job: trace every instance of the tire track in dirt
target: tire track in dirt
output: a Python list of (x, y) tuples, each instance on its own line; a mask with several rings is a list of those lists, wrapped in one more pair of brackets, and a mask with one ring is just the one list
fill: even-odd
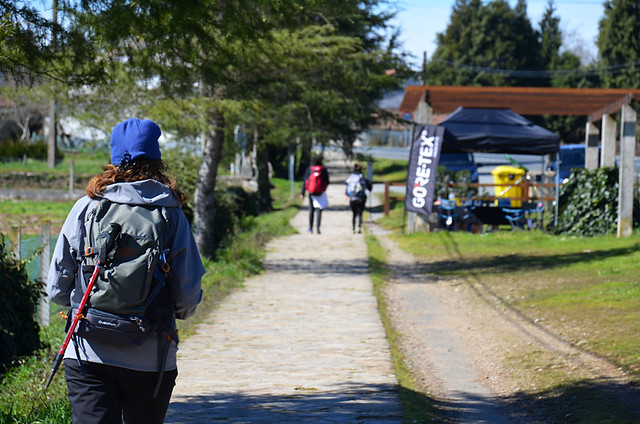
[(510, 423), (501, 403), (484, 381), (485, 375), (468, 345), (464, 330), (465, 322), (455, 310), (455, 305), (448, 301), (448, 289), (436, 281), (425, 281), (424, 268), (409, 255), (402, 251), (380, 231), (379, 227), (372, 225), (368, 228), (376, 235), (387, 252), (388, 262), (391, 266), (391, 279), (385, 293), (388, 302), (390, 317), (395, 329), (400, 333), (403, 354), (418, 383), (433, 397), (445, 415), (444, 420), (452, 422), (473, 423)]
[[(622, 387), (630, 383), (630, 379), (622, 369), (604, 358), (583, 349), (537, 323), (504, 301), (483, 282), (481, 275), (470, 273), (466, 279), (453, 281), (424, 276), (430, 265), (420, 263), (411, 255), (398, 248), (379, 227), (370, 226), (386, 250), (392, 274), (386, 295), (390, 306), (392, 322), (401, 336), (407, 362), (421, 384), (436, 397), (454, 401), (453, 412), (461, 422), (477, 422), (467, 408), (461, 410), (454, 405), (464, 403), (464, 397), (460, 398), (460, 387), (468, 388), (463, 393), (479, 396), (482, 401), (493, 406), (493, 411), (513, 421), (520, 414), (500, 400), (524, 391), (540, 389), (523, 381), (523, 374), (512, 361), (518, 356), (532, 352), (551, 361), (550, 368), (566, 373), (572, 378), (594, 381), (607, 381), (607, 387)], [(634, 395), (616, 390), (606, 393), (626, 404)], [(467, 386), (458, 378), (461, 371), (469, 381)], [(449, 340), (439, 336), (438, 332), (445, 331), (450, 335)], [(423, 309), (433, 309), (430, 313)], [(458, 364), (452, 368), (451, 362)], [(632, 405), (631, 409), (640, 410)]]

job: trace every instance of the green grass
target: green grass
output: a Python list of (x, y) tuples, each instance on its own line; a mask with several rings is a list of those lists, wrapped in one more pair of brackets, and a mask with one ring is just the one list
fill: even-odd
[(31, 357), (23, 358), (13, 367), (0, 377), (0, 423), (62, 423), (71, 422), (71, 409), (66, 397), (66, 389), (63, 366), (61, 366), (47, 391), (44, 390), (44, 383), (50, 372), (54, 359), (63, 337), (65, 321), (56, 314), (57, 307), (52, 305), (51, 326), (41, 329), (42, 348)]
[(374, 171), (374, 180), (377, 181), (392, 181), (390, 182), (406, 181), (408, 169), (408, 161), (406, 160), (376, 159), (373, 165)]
[(21, 226), (23, 234), (39, 234), (42, 222), (49, 221), (52, 226), (52, 234), (54, 234), (62, 225), (72, 207), (74, 202), (65, 201), (57, 202), (26, 200), (0, 200), (0, 232), (7, 234), (13, 226)]
[[(499, 301), (514, 308), (530, 320), (560, 335), (571, 343), (608, 359), (628, 372), (634, 381), (628, 385), (610, 381), (580, 379), (565, 368), (560, 357), (541, 350), (512, 351), (507, 354), (506, 365), (523, 389), (503, 399), (517, 412), (532, 411), (542, 422), (639, 423), (637, 399), (639, 395), (640, 367), (640, 340), (637, 335), (640, 322), (640, 279), (637, 268), (640, 258), (640, 234), (625, 239), (608, 236), (585, 238), (554, 236), (540, 232), (522, 232), (502, 231), (480, 235), (461, 232), (442, 232), (403, 234), (404, 221), (404, 202), (391, 200), (391, 216), (379, 218), (378, 223), (390, 230), (401, 248), (415, 255), (426, 267), (425, 277), (465, 284), (482, 284), (494, 293)], [(376, 168), (377, 179), (395, 181), (402, 170), (391, 165)], [(395, 348), (391, 348), (396, 361), (402, 361)], [(390, 341), (393, 347), (397, 335), (392, 335)], [(403, 371), (396, 371), (401, 380)]]
[(86, 174), (95, 175), (101, 172), (102, 167), (109, 161), (109, 157), (108, 153), (99, 151), (95, 152), (89, 151), (81, 151), (77, 152), (65, 152), (65, 156), (63, 160), (57, 162), (54, 168), (49, 168), (46, 160), (42, 160), (28, 159), (25, 165), (22, 160), (0, 162), (0, 174), (10, 172), (22, 172), (52, 174), (61, 174), (65, 175), (69, 173), (71, 162), (72, 160), (74, 164), (74, 171), (76, 175), (81, 175)]
[[(272, 193), (276, 210), (272, 213), (245, 219), (242, 225), (241, 232), (224, 247), (216, 261), (204, 260), (207, 271), (202, 282), (204, 292), (203, 303), (199, 306), (195, 317), (185, 321), (179, 321), (179, 328), (183, 338), (192, 333), (196, 325), (207, 317), (208, 313), (228, 294), (249, 276), (261, 272), (265, 244), (271, 239), (280, 235), (291, 234), (294, 230), (289, 225), (289, 220), (299, 209), (299, 201), (296, 197), (289, 199), (290, 192), (288, 182), (281, 180), (274, 180), (275, 188)], [(52, 313), (51, 326), (40, 331), (43, 348), (31, 357), (21, 359), (16, 365), (0, 376), (0, 424), (9, 423), (65, 423), (71, 421), (70, 408), (67, 400), (63, 365), (59, 370), (48, 391), (44, 392), (43, 383), (48, 375), (56, 353), (64, 337), (64, 322), (58, 315), (59, 306), (52, 305)]]

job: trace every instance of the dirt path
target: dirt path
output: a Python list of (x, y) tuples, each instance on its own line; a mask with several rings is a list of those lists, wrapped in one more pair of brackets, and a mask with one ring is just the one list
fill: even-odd
[(435, 281), (425, 281), (424, 272), (412, 257), (399, 249), (386, 237), (386, 233), (373, 224), (369, 229), (379, 239), (386, 250), (389, 262), (392, 266), (392, 278), (385, 294), (389, 305), (390, 317), (396, 330), (401, 334), (402, 349), (409, 366), (420, 385), (438, 403), (441, 410), (446, 413), (448, 421), (466, 423), (509, 423), (508, 414), (487, 382), (487, 376), (482, 367), (469, 335), (465, 318), (457, 309), (447, 288)]
[(412, 372), (422, 386), (440, 405), (452, 422), (474, 423), (535, 422), (573, 422), (571, 411), (550, 420), (536, 405), (536, 400), (521, 393), (540, 391), (535, 379), (529, 377), (516, 358), (535, 357), (544, 365), (535, 371), (541, 373), (562, 372), (568, 380), (580, 381), (605, 382), (597, 390), (623, 405), (629, 405), (630, 413), (638, 413), (638, 398), (627, 387), (628, 379), (624, 372), (606, 360), (583, 350), (571, 344), (508, 306), (484, 284), (480, 275), (471, 275), (463, 281), (439, 280), (425, 276), (427, 264), (422, 264), (410, 255), (400, 250), (378, 226), (372, 225), (369, 230), (376, 235), (386, 249), (392, 269), (392, 277), (386, 293), (393, 325), (401, 335), (403, 352)]
[(308, 211), (305, 207), (291, 222), (299, 233), (270, 242), (266, 263), (266, 272), (247, 281), (244, 288), (233, 293), (193, 335), (181, 343), (178, 363), (179, 375), (166, 423), (199, 423), (223, 421), (235, 423), (401, 423), (402, 415), (389, 350), (368, 275), (366, 246), (362, 234), (351, 234), (350, 211), (346, 208), (341, 181), (346, 177), (334, 167), (329, 170), (334, 183), (329, 188), (330, 209), (323, 213), (322, 234), (308, 234)]

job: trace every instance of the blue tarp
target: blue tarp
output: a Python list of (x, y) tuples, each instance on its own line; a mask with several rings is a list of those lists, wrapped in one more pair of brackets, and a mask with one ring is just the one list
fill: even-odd
[(469, 108), (460, 107), (438, 125), (445, 128), (444, 140), (442, 144), (442, 152), (479, 152), (541, 155), (554, 153), (559, 150), (559, 136), (552, 132), (535, 124), (509, 109)]

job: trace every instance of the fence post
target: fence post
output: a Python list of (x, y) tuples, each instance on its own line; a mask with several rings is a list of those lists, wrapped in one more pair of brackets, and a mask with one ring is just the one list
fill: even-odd
[[(42, 248), (40, 262), (42, 284), (45, 285), (47, 280), (50, 261), (50, 221), (43, 221), (41, 228), (41, 244)], [(50, 322), (50, 311), (49, 298), (44, 292), (40, 299), (39, 316), (40, 324), (45, 327), (49, 326)]]
[(384, 214), (385, 216), (389, 216), (390, 210), (390, 195), (389, 193), (390, 189), (390, 185), (389, 181), (385, 181), (384, 198)]
[(75, 178), (75, 164), (73, 158), (70, 162), (70, 167), (69, 186), (69, 192), (72, 194), (74, 190)]
[(14, 256), (17, 261), (21, 260), (21, 227), (17, 226), (12, 226), (9, 235), (9, 239)]
[(524, 206), (525, 201), (527, 204), (530, 200), (530, 191), (531, 187), (530, 180), (526, 178), (525, 177), (523, 184), (523, 201), (522, 205)]

